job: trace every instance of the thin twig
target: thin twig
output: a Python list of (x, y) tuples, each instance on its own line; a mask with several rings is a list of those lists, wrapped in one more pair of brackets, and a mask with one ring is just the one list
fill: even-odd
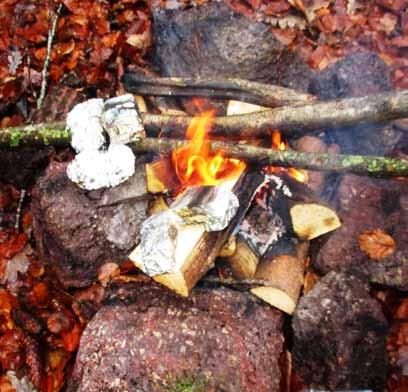
[(42, 77), (40, 94), (37, 103), (37, 109), (41, 108), (44, 100), (47, 86), (47, 82), (48, 70), (50, 62), (51, 55), (52, 45), (55, 35), (57, 27), (59, 16), (62, 9), (62, 3), (60, 3), (57, 8), (55, 12), (51, 17), (52, 22), (51, 27), (49, 31), (47, 42), (47, 48), (46, 57), (45, 57), (42, 71), (41, 75)]
[(20, 196), (18, 204), (16, 214), (15, 225), (15, 229), (18, 233), (20, 226), (20, 224), (22, 207), (26, 194), (26, 189), (22, 189), (20, 193)]

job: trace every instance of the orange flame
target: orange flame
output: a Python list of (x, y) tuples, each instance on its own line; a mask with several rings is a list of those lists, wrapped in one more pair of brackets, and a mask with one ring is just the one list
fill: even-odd
[[(271, 166), (267, 168), (269, 173), (278, 173), (284, 171), (286, 171), (289, 175), (295, 179), (300, 182), (308, 182), (308, 174), (306, 170), (291, 168), (284, 168)], [(288, 143), (282, 140), (281, 132), (275, 129), (272, 133), (272, 148), (283, 151), (288, 148)]]
[(222, 150), (214, 154), (210, 151), (210, 147), (207, 136), (211, 128), (212, 121), (215, 114), (215, 111), (207, 111), (194, 118), (191, 122), (186, 132), (186, 137), (191, 141), (187, 145), (173, 151), (172, 156), (173, 164), (178, 178), (184, 186), (191, 185), (216, 185), (227, 180), (235, 178), (239, 176), (245, 168), (245, 163), (237, 159), (225, 158)]

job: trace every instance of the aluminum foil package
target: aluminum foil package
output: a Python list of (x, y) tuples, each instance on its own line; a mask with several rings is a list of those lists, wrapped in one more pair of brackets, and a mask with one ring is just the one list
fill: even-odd
[(183, 218), (186, 224), (203, 224), (206, 231), (220, 231), (226, 228), (231, 220), (235, 215), (239, 206), (239, 201), (235, 194), (221, 185), (219, 186), (202, 186), (192, 187), (187, 190), (170, 206), (176, 213)]
[(139, 247), (139, 253), (144, 272), (150, 276), (154, 276), (160, 274), (174, 272), (176, 264), (175, 251), (176, 253), (178, 231), (184, 223), (182, 218), (170, 209), (152, 215), (144, 221), (141, 228), (141, 241)]
[[(75, 106), (67, 116), (67, 127), (71, 129), (72, 135), (71, 144), (78, 154), (68, 167), (67, 174), (70, 179), (81, 187), (90, 190), (115, 186), (121, 183), (133, 175), (135, 160), (132, 150), (124, 144), (145, 136), (144, 130), (136, 108), (136, 104), (132, 95), (126, 95), (106, 100), (105, 102), (101, 99), (92, 99)], [(105, 132), (109, 135), (110, 145), (106, 150), (107, 141), (104, 136)]]
[(225, 229), (237, 212), (239, 205), (238, 199), (231, 191), (221, 186), (207, 186), (193, 187), (186, 190), (173, 202), (168, 210), (153, 215), (143, 223), (141, 231), (141, 241), (138, 251), (138, 259), (142, 262), (144, 272), (151, 276), (159, 274), (176, 272), (180, 266), (177, 262), (177, 243), (188, 228), (188, 241), (194, 241), (202, 235), (203, 231), (219, 231)]
[(77, 153), (84, 151), (102, 149), (105, 143), (104, 131), (100, 121), (103, 111), (104, 104), (102, 99), (91, 99), (82, 103), (78, 104), (68, 113), (66, 122), (67, 128), (71, 129), (71, 144)]
[(91, 150), (83, 151), (76, 155), (75, 159), (69, 163), (67, 170), (67, 174), (70, 180), (76, 183), (82, 188), (89, 190), (93, 190), (105, 187), (113, 187), (121, 183), (133, 175), (135, 168), (135, 157), (132, 151), (128, 146), (122, 145), (110, 145), (107, 151), (95, 150)]
[(138, 139), (145, 137), (145, 131), (136, 108), (136, 103), (132, 94), (126, 94), (121, 96), (112, 98), (105, 101), (104, 106), (104, 111), (102, 115), (102, 123), (109, 135), (111, 144), (127, 144)]

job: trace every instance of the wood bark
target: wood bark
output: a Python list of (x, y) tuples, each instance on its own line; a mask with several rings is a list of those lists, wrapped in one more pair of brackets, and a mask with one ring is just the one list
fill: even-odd
[(173, 97), (188, 97), (201, 96), (216, 99), (230, 99), (247, 102), (267, 107), (273, 107), (313, 102), (314, 96), (283, 87), (240, 79), (235, 78), (227, 79), (212, 79), (170, 78), (150, 77), (135, 73), (128, 73), (123, 76), (122, 80), (126, 90), (134, 94)]
[(284, 254), (269, 258), (263, 261), (258, 267), (255, 276), (256, 279), (262, 279), (268, 281), (269, 285), (264, 285), (250, 289), (251, 293), (273, 306), (291, 315), (295, 310), (301, 290), (303, 285), (304, 279), (305, 264), (309, 247), (307, 242), (299, 244), (293, 254)]

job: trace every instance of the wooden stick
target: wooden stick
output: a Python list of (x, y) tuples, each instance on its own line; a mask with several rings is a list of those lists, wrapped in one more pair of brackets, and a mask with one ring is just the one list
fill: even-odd
[[(288, 106), (247, 114), (214, 118), (211, 134), (215, 136), (226, 136), (230, 138), (257, 137), (268, 135), (271, 129), (279, 129), (284, 134), (302, 134), (306, 132), (338, 127), (348, 127), (362, 123), (371, 123), (384, 122), (400, 118), (408, 117), (408, 89), (389, 93), (384, 93), (372, 96), (313, 103), (295, 106)], [(170, 133), (174, 137), (182, 136), (191, 120), (189, 116), (170, 116), (149, 114), (142, 117), (145, 128), (156, 133), (163, 129)]]
[(207, 80), (187, 78), (170, 78), (150, 77), (135, 73), (128, 73), (123, 76), (122, 81), (125, 87), (126, 91), (136, 94), (166, 96), (170, 97), (181, 96), (187, 97), (198, 96), (202, 96), (217, 99), (230, 99), (242, 101), (268, 107), (273, 107), (312, 102), (315, 98), (311, 95), (296, 91), (288, 88), (240, 79), (207, 79)]
[[(353, 98), (324, 102), (317, 102), (296, 106), (288, 106), (254, 113), (214, 118), (212, 136), (226, 136), (231, 139), (269, 136), (271, 129), (279, 129), (285, 134), (304, 133), (311, 131), (336, 127), (349, 127), (361, 123), (367, 123), (384, 122), (400, 118), (408, 117), (408, 90), (403, 90), (358, 98)], [(64, 131), (65, 124), (61, 122), (52, 124), (41, 124), (19, 127), (7, 128), (0, 130), (0, 146), (14, 146), (38, 142), (42, 144), (41, 140), (57, 141), (62, 135), (54, 133)], [(183, 137), (193, 117), (178, 115), (160, 115), (145, 113), (141, 113), (142, 122), (147, 131), (152, 135), (157, 135), (163, 130), (174, 137)], [(58, 141), (67, 143), (69, 139)], [(25, 134), (26, 129), (30, 132)]]
[[(212, 151), (223, 151), (226, 156), (260, 164), (299, 168), (320, 171), (348, 172), (363, 175), (384, 176), (388, 177), (395, 176), (408, 176), (408, 161), (403, 159), (367, 156), (320, 153), (297, 152), (292, 150), (282, 151), (242, 144), (213, 141), (208, 143)], [(0, 131), (0, 147), (14, 147), (27, 145), (34, 146), (49, 145), (68, 146), (70, 141), (70, 132), (62, 127), (60, 122), (52, 124), (44, 124), (40, 126), (30, 126), (14, 128), (5, 128)], [(137, 153), (142, 152), (168, 153), (175, 149), (186, 145), (189, 141), (164, 138), (144, 138), (131, 143), (132, 150)]]

